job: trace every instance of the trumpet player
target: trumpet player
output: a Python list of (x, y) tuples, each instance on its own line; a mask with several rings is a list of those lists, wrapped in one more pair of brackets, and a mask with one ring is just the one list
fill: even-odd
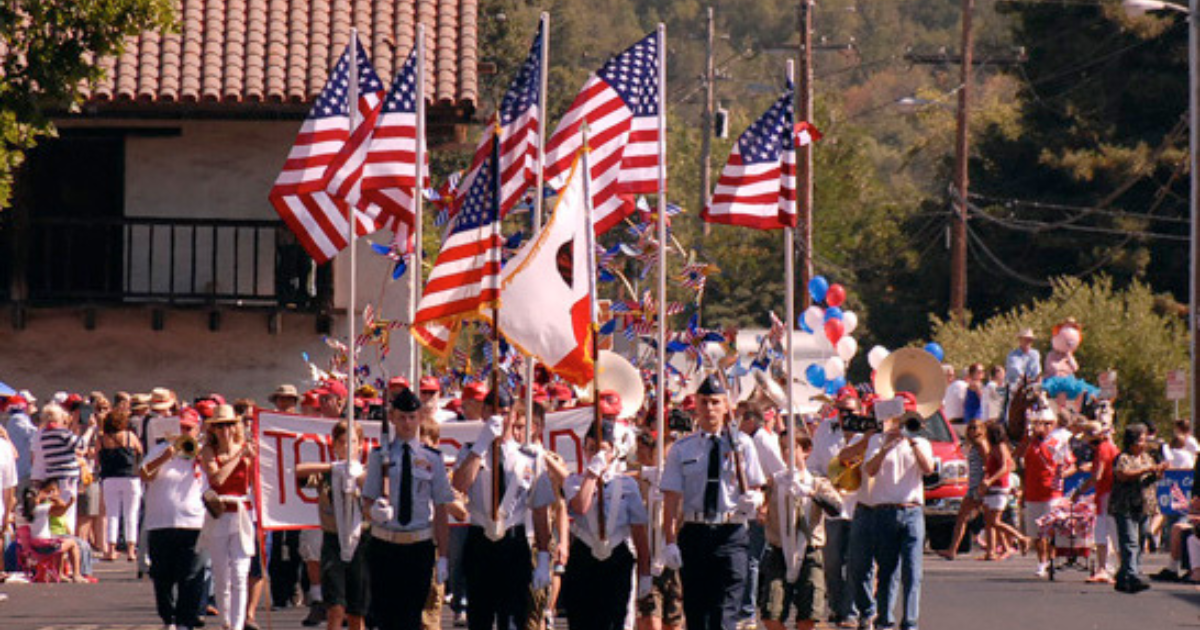
[(180, 417), (180, 434), (176, 439), (153, 445), (139, 471), (140, 476), (145, 485), (145, 523), (148, 551), (153, 561), (149, 574), (153, 582), (157, 611), (165, 627), (173, 625), (180, 630), (199, 627), (203, 588), (203, 560), (197, 543), (204, 520), (204, 510), (201, 498), (205, 482), (196, 458), (199, 417), (194, 410), (185, 410)]

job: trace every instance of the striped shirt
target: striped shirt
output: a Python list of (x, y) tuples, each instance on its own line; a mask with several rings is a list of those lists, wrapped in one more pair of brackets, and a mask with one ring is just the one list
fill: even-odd
[(45, 461), (45, 472), (47, 478), (67, 477), (79, 477), (80, 470), (76, 455), (76, 449), (80, 447), (80, 438), (69, 429), (59, 426), (46, 426), (41, 432), (39, 438), (42, 455)]

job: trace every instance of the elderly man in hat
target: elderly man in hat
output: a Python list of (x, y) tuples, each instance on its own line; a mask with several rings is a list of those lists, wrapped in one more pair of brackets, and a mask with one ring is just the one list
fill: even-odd
[(1041, 377), (1042, 367), (1042, 361), (1039, 351), (1033, 347), (1035, 336), (1031, 328), (1025, 327), (1017, 334), (1018, 347), (1012, 350), (1007, 356), (1005, 367), (1006, 380), (1011, 389), (1017, 386), (1023, 377), (1028, 382), (1035, 382)]
[(712, 629), (731, 629), (737, 626), (741, 600), (748, 574), (749, 532), (747, 523), (756, 516), (762, 501), (761, 489), (765, 481), (752, 440), (726, 423), (730, 421), (730, 401), (725, 388), (715, 376), (708, 376), (696, 390), (696, 418), (698, 431), (679, 440), (669, 451), (663, 468), (661, 487), (664, 497), (664, 565), (680, 571), (683, 585), (685, 617), (689, 628)]
[(426, 417), (431, 418), (439, 424), (457, 419), (457, 413), (441, 408), (441, 385), (439, 380), (431, 375), (426, 375), (419, 380), (419, 393), (422, 404), (422, 412)]
[(274, 406), (274, 410), (283, 413), (297, 413), (300, 397), (298, 390), (294, 385), (288, 384), (282, 384), (268, 397), (268, 401)]
[[(464, 554), (468, 599), (467, 622), (470, 630), (486, 630), (495, 626), (501, 630), (517, 630), (524, 627), (528, 613), (529, 588), (542, 589), (551, 584), (550, 529), (548, 507), (554, 502), (555, 496), (541, 451), (523, 446), (526, 418), (514, 410), (512, 395), (502, 387), (489, 392), (485, 407), (496, 411), (485, 423), (475, 441), (460, 450), (453, 479), (455, 489), (467, 495), (470, 524)], [(535, 570), (525, 528), (526, 515), (532, 512), (537, 559)]]

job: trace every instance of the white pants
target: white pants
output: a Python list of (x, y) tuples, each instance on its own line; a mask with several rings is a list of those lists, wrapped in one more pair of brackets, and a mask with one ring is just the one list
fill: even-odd
[(136, 545), (138, 538), (138, 509), (142, 492), (141, 480), (135, 477), (103, 478), (101, 486), (105, 508), (108, 540), (110, 545), (114, 545), (118, 540), (118, 526), (120, 519), (124, 518), (124, 536), (127, 544), (131, 547)]
[(238, 515), (230, 513), (224, 515), (215, 522), (208, 548), (211, 560), (215, 596), (223, 624), (230, 630), (243, 630), (245, 621), (248, 595), (248, 576), (251, 564), (251, 556), (245, 553), (242, 548), (238, 526)]

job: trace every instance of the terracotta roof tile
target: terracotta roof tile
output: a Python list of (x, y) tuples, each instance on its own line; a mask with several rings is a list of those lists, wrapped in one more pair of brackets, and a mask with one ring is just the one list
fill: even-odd
[(433, 103), (474, 105), (477, 92), (478, 0), (177, 0), (178, 32), (150, 32), (129, 39), (125, 50), (119, 57), (100, 60), (107, 75), (84, 92), (91, 104), (133, 100), (166, 103), (224, 103), (234, 107), (240, 103), (299, 103), (313, 100), (323, 86), (330, 70), (355, 27), (382, 78), (388, 83), (414, 45), (416, 23), (425, 24), (428, 55), (426, 93)]

